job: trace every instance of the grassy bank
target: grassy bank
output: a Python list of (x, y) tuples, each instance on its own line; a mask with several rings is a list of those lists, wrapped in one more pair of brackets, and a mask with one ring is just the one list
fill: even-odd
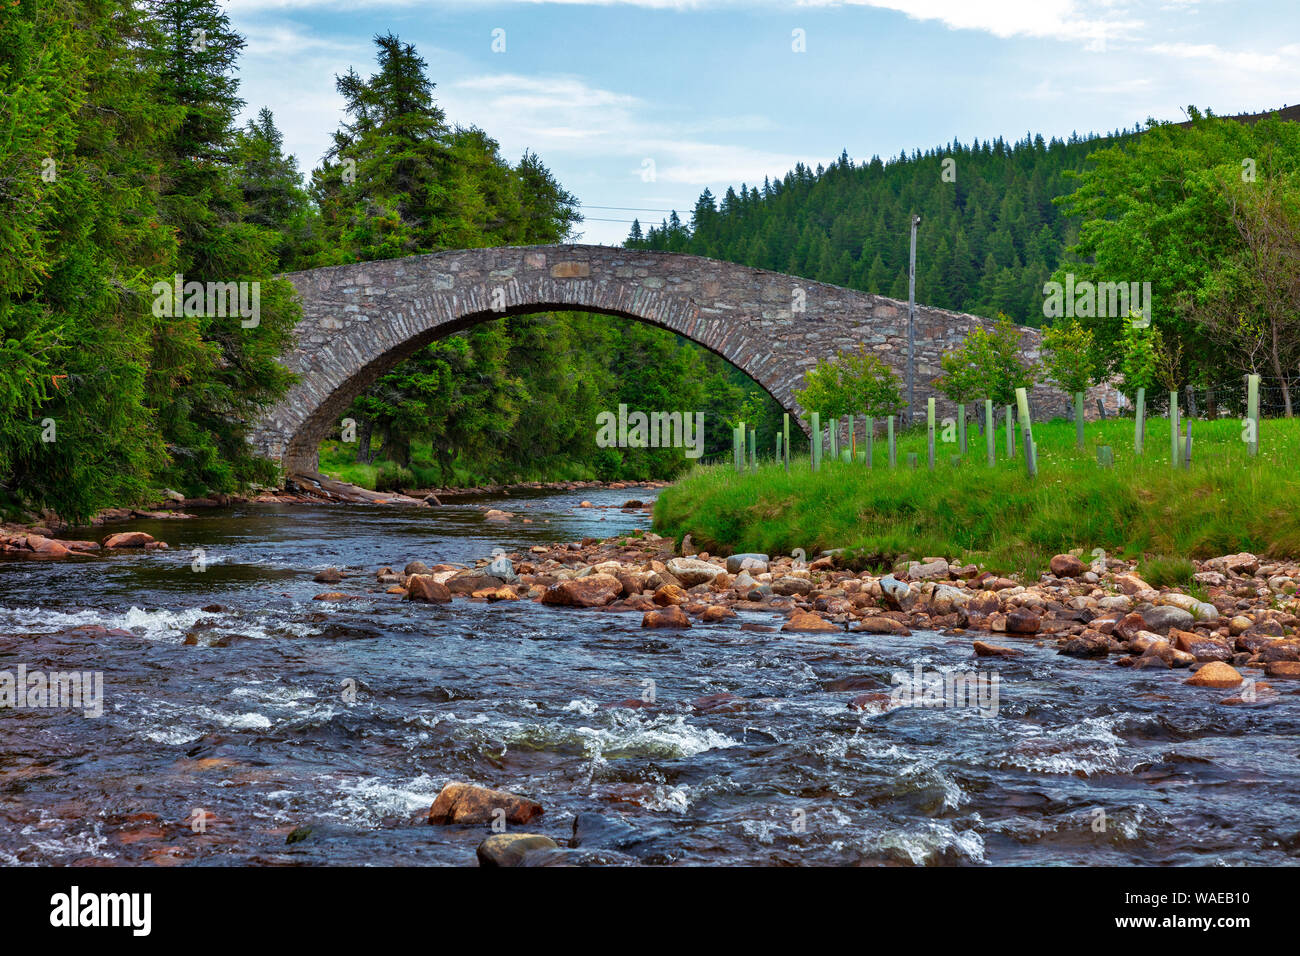
[[(859, 548), (889, 561), (900, 554), (961, 556), (1001, 572), (1041, 573), (1052, 555), (1075, 547), (1102, 548), (1117, 556), (1207, 557), (1242, 550), (1277, 556), (1300, 556), (1300, 421), (1264, 421), (1258, 458), (1248, 459), (1239, 421), (1193, 422), (1194, 458), (1190, 471), (1171, 470), (1168, 420), (1148, 421), (1145, 456), (1134, 455), (1132, 419), (1089, 424), (1084, 449), (1076, 449), (1073, 422), (1059, 421), (1035, 425), (1039, 472), (1036, 480), (1027, 477), (1019, 441), (1015, 460), (1005, 460), (1005, 429), (997, 429), (997, 465), (986, 466), (984, 437), (972, 428), (963, 465), (949, 464), (957, 446), (938, 443), (935, 472), (928, 472), (925, 430), (906, 433), (899, 439), (898, 469), (890, 471), (883, 439), (876, 442), (875, 469), (856, 464), (823, 462), (822, 470), (812, 474), (807, 459), (791, 461), (791, 472), (769, 462), (754, 473), (739, 475), (726, 465), (698, 468), (662, 493), (655, 511), (655, 530), (678, 537), (689, 532), (697, 546), (713, 551), (753, 551), (787, 554), (800, 547), (810, 555), (830, 548)], [(1116, 456), (1114, 468), (1098, 467), (1095, 446), (1110, 443)], [(921, 466), (914, 471), (905, 466), (907, 452), (917, 452)]]

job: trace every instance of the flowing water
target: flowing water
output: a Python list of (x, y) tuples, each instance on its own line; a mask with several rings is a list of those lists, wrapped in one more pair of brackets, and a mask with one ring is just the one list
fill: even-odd
[[(1020, 659), (974, 660), (968, 637), (919, 632), (906, 638), (861, 634), (799, 635), (741, 629), (745, 622), (780, 626), (781, 614), (751, 612), (684, 632), (641, 630), (639, 615), (545, 607), (529, 601), (415, 606), (373, 589), (375, 569), (412, 560), (462, 562), (540, 543), (608, 536), (648, 524), (645, 515), (579, 507), (576, 494), (467, 500), (430, 510), (353, 506), (241, 506), (185, 520), (112, 525), (111, 531), (142, 529), (170, 542), (172, 550), (50, 562), (0, 562), (0, 672), (101, 671), (103, 714), (34, 707), (0, 710), (0, 864), (471, 864), (485, 828), (428, 826), (423, 816), (446, 781), (465, 780), (529, 795), (547, 808), (527, 829), (567, 841), (580, 814), (585, 862), (669, 864), (1288, 864), (1300, 856), (1300, 702), (1289, 689), (1267, 706), (1222, 706), (1228, 692), (1185, 687), (1178, 672), (1143, 672), (1065, 658), (1025, 641)], [(998, 680), (997, 707), (848, 709), (854, 696), (908, 686), (919, 665), (925, 673), (977, 670)], [(480, 514), (489, 504), (532, 516), (532, 524), (488, 525)], [(339, 586), (312, 583), (313, 573), (331, 565), (354, 572)], [(692, 702), (722, 691), (741, 699), (711, 711)], [(629, 492), (585, 492), (598, 505), (618, 505)], [(312, 596), (333, 589), (365, 597), (323, 603)], [(646, 695), (653, 685), (654, 707), (607, 706)], [(192, 570), (200, 548), (206, 570)]]

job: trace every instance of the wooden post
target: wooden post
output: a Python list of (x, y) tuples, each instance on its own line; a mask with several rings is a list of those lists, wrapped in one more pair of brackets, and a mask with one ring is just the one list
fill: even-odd
[(1183, 443), (1178, 440), (1178, 390), (1176, 389), (1169, 393), (1169, 468), (1177, 468), (1182, 462), (1183, 454), (1179, 447)]
[(965, 403), (958, 403), (957, 410), (958, 446), (961, 454), (965, 455), (967, 451), (966, 420)]
[(1139, 387), (1137, 391), (1136, 402), (1135, 435), (1135, 453), (1139, 456), (1143, 455), (1145, 419), (1145, 387)]
[(992, 400), (985, 400), (985, 430), (986, 440), (987, 462), (990, 467), (995, 466), (995, 435), (993, 405)]
[(784, 413), (783, 418), (784, 460), (785, 469), (788, 473), (790, 462), (790, 417), (789, 413)]
[(1025, 445), (1027, 473), (1029, 477), (1034, 478), (1037, 473), (1036, 450), (1036, 444), (1032, 437), (1032, 433), (1027, 430), (1025, 434)]
[(1190, 470), (1192, 457), (1192, 444), (1191, 423), (1190, 418), (1186, 423), (1186, 433), (1183, 458), (1182, 456), (1182, 462), (1184, 469)]
[(887, 420), (888, 461), (890, 469), (896, 468), (897, 461), (896, 456), (895, 423), (896, 416), (890, 415)]
[(1074, 397), (1076, 424), (1076, 446), (1079, 450), (1084, 448), (1084, 410), (1085, 392), (1077, 392)]
[(820, 420), (820, 414), (817, 412), (811, 412), (811, 419), (812, 443), (811, 450), (811, 467), (814, 472), (818, 471), (820, 467), (822, 448), (822, 436)]
[(757, 471), (757, 455), (756, 432), (756, 428), (751, 427), (749, 430), (749, 451), (750, 465), (752, 470)]
[(1261, 376), (1257, 374), (1250, 374), (1248, 378), (1248, 417), (1252, 424), (1252, 440), (1248, 445), (1248, 453), (1252, 458), (1258, 454), (1259, 440), (1258, 442), (1260, 420), (1259, 411), (1259, 392)]
[(935, 465), (935, 399), (930, 397), (927, 401), (927, 428), (928, 466), (930, 470), (933, 470)]
[(1008, 458), (1015, 458), (1015, 435), (1012, 420), (1012, 407), (1008, 404), (1005, 408), (1006, 448)]

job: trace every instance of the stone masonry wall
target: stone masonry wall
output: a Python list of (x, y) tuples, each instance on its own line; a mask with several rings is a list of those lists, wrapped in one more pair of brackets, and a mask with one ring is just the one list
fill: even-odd
[[(600, 246), (556, 245), (478, 249), (308, 270), (287, 276), (301, 296), (303, 311), (295, 348), (281, 360), (301, 380), (250, 429), (250, 440), (260, 454), (279, 462), (286, 474), (316, 471), (318, 441), (339, 432), (341, 419), (353, 399), (387, 370), (432, 340), (505, 315), (552, 310), (585, 310), (636, 319), (672, 330), (712, 350), (748, 374), (808, 428), (794, 395), (808, 367), (864, 342), (903, 376), (906, 368), (907, 303), (780, 274), (694, 256)], [(956, 409), (932, 388), (943, 353), (960, 345), (973, 327), (992, 324), (982, 318), (918, 305), (916, 321), (916, 395), (919, 415), (923, 416), (927, 397), (936, 396), (942, 418)], [(1041, 386), (1030, 392), (1035, 421), (1073, 414), (1066, 394)], [(1025, 356), (1036, 360), (1041, 343), (1037, 329), (1021, 329)], [(1089, 413), (1094, 414), (1097, 391), (1088, 398)]]

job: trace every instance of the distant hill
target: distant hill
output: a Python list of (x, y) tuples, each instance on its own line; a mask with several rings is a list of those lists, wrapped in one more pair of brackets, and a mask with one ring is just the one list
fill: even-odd
[[(706, 190), (685, 222), (677, 214), (644, 232), (635, 224), (626, 245), (698, 254), (899, 298), (906, 299), (909, 216), (914, 211), (923, 217), (918, 231), (917, 300), (929, 305), (993, 317), (1000, 311), (1025, 324), (1041, 324), (1042, 287), (1077, 234), (1078, 223), (1062, 216), (1051, 200), (1074, 189), (1070, 173), (1082, 170), (1089, 154), (1140, 132), (1136, 129), (1050, 140), (1028, 134), (1014, 144), (998, 138), (856, 163), (845, 152), (827, 167), (798, 165), (780, 180), (729, 188), (719, 200)], [(1300, 120), (1300, 105), (1274, 111), (1286, 119)], [(1234, 116), (1252, 124), (1268, 113)]]

